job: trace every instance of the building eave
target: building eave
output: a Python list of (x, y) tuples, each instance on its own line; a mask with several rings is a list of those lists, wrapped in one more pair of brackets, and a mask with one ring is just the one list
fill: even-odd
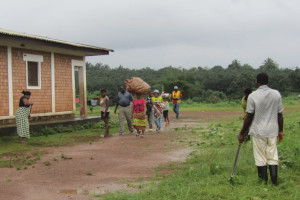
[(0, 39), (8, 41), (13, 41), (15, 45), (16, 44), (21, 48), (32, 45), (32, 44), (37, 45), (54, 48), (65, 49), (71, 51), (75, 51), (79, 53), (77, 54), (82, 54), (85, 56), (107, 55), (110, 53), (108, 52), (114, 52), (114, 50), (106, 48), (99, 47), (88, 45), (81, 44), (54, 39), (28, 34), (16, 32), (2, 29), (0, 29)]

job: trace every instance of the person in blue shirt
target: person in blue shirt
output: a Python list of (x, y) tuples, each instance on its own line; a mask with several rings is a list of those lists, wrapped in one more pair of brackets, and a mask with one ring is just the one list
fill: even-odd
[(118, 99), (114, 113), (116, 114), (118, 108), (119, 106), (119, 112), (118, 116), (120, 124), (120, 130), (119, 134), (122, 135), (123, 135), (125, 127), (124, 128), (125, 119), (127, 122), (128, 128), (132, 134), (134, 131), (132, 123), (131, 112), (131, 104), (133, 100), (132, 94), (127, 91), (123, 85), (120, 87), (120, 91), (118, 94)]

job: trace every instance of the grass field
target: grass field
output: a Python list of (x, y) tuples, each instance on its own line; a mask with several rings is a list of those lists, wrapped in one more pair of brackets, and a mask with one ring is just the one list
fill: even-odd
[[(184, 127), (173, 129), (182, 135), (176, 141), (194, 149), (189, 158), (186, 162), (179, 164), (172, 163), (168, 166), (155, 168), (158, 176), (146, 183), (141, 182), (137, 187), (141, 190), (136, 193), (128, 193), (121, 191), (101, 196), (100, 199), (107, 200), (145, 200), (143, 199), (152, 200), (184, 200), (207, 199), (250, 199), (254, 200), (265, 199), (300, 199), (300, 124), (299, 111), (300, 107), (298, 103), (287, 99), (284, 103), (285, 110), (299, 110), (284, 114), (285, 122), (284, 130), (285, 136), (283, 143), (279, 145), (280, 166), (279, 169), (279, 186), (275, 188), (270, 185), (266, 185), (258, 183), (257, 178), (257, 172), (254, 163), (251, 142), (242, 146), (233, 185), (229, 184), (229, 179), (237, 147), (237, 134), (241, 127), (242, 122), (239, 115), (228, 118), (221, 118), (215, 119), (210, 125), (200, 126), (193, 128)], [(71, 145), (86, 142), (92, 143), (98, 139), (99, 135), (104, 133), (104, 129), (98, 129), (92, 128), (90, 129), (80, 130), (64, 133), (45, 135), (31, 138), (26, 145), (17, 143), (17, 137), (4, 137), (0, 138), (0, 167), (15, 167), (18, 169), (24, 168), (41, 159), (42, 154), (38, 152), (30, 155), (25, 153), (29, 151), (42, 151), (44, 147)], [(181, 111), (186, 112), (195, 112), (204, 111), (208, 112), (223, 111), (241, 111), (240, 103), (236, 102), (230, 103), (225, 102), (216, 104), (182, 104)], [(100, 114), (99, 109), (95, 108), (89, 115), (96, 116)], [(119, 128), (112, 128), (110, 133), (117, 133)], [(162, 171), (171, 171), (170, 175), (165, 175)]]
[[(204, 103), (189, 103), (189, 101), (184, 101), (181, 105), (181, 111), (186, 112), (208, 112), (227, 111), (240, 111), (242, 110), (240, 101), (233, 101), (231, 102), (225, 101), (214, 104)], [(300, 110), (300, 105), (297, 96), (290, 96), (292, 97), (287, 97), (283, 98), (283, 103), (285, 111), (286, 110)]]
[[(18, 139), (17, 137), (4, 137), (0, 138), (0, 155), (11, 153), (12, 153), (22, 152), (30, 150), (35, 150), (41, 147), (60, 146), (61, 146), (80, 143), (85, 142), (93, 142), (100, 137), (100, 135), (104, 134), (104, 130), (100, 129), (101, 130), (95, 129), (86, 129), (88, 130), (73, 131), (75, 132), (67, 133), (55, 134), (46, 136), (32, 137), (29, 141), (28, 139), (25, 145), (17, 143)], [(112, 128), (111, 131), (112, 133), (118, 132), (118, 128)]]
[(156, 200), (160, 199), (167, 200), (184, 200), (207, 199), (250, 199), (254, 200), (267, 199), (300, 199), (300, 134), (299, 136), (300, 124), (299, 111), (285, 114), (285, 137), (283, 143), (279, 145), (280, 166), (279, 169), (279, 186), (274, 188), (271, 184), (265, 185), (258, 182), (256, 166), (254, 164), (251, 142), (242, 146), (233, 185), (229, 184), (229, 179), (231, 172), (235, 154), (238, 146), (237, 138), (237, 134), (241, 127), (241, 121), (237, 119), (232, 122), (225, 120), (219, 123), (214, 123), (206, 127), (176, 129), (175, 131), (181, 131), (185, 139), (177, 142), (184, 142), (195, 149), (190, 158), (185, 163), (177, 165), (171, 164), (166, 168), (173, 171), (170, 175), (157, 181), (157, 179), (147, 185), (141, 185), (141, 188), (146, 188), (137, 193), (116, 192), (102, 197), (101, 199), (108, 200)]
[[(206, 103), (197, 103), (191, 102), (187, 101), (183, 101), (183, 102), (180, 106), (180, 111), (183, 112), (210, 112), (231, 111), (242, 111), (241, 105), (240, 101), (233, 101), (231, 102), (225, 101), (214, 104)], [(298, 100), (296, 95), (296, 97), (287, 97), (283, 98), (283, 103), (285, 111), (286, 110), (300, 110), (300, 105)], [(95, 106), (92, 112), (88, 107), (88, 116), (100, 116), (100, 106)], [(118, 115), (113, 113), (115, 106), (110, 107), (111, 111), (110, 116), (114, 118)], [(78, 107), (76, 114), (78, 117), (79, 115), (79, 109)], [(170, 109), (172, 109), (172, 103), (170, 103)]]

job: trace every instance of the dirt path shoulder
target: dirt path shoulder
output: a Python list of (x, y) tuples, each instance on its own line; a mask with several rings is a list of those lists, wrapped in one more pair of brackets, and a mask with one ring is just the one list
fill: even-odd
[[(154, 168), (158, 166), (167, 165), (169, 162), (184, 161), (192, 150), (176, 141), (181, 133), (174, 131), (174, 127), (193, 126), (200, 125), (206, 119), (230, 116), (240, 114), (235, 112), (231, 113), (222, 112), (224, 113), (181, 113), (181, 119), (178, 121), (174, 121), (174, 117), (171, 112), (171, 126), (163, 130), (161, 134), (153, 133), (146, 134), (145, 138), (136, 138), (135, 135), (113, 136), (109, 138), (101, 138), (98, 142), (90, 144), (85, 144), (55, 148), (43, 148), (49, 153), (42, 156), (42, 159), (32, 167), (27, 169), (17, 170), (14, 168), (4, 168), (0, 169), (0, 200), (59, 200), (72, 199), (76, 200), (91, 199), (96, 199), (93, 194), (95, 193), (99, 194), (122, 189), (130, 191), (135, 189), (127, 187), (127, 183), (140, 179), (147, 180), (147, 178), (154, 176)], [(60, 157), (65, 154), (66, 159)], [(57, 161), (52, 160), (55, 157)]]
[[(122, 189), (129, 190), (133, 189), (127, 187), (127, 182), (131, 182), (138, 178), (146, 179), (154, 175), (153, 169), (158, 166), (167, 164), (172, 161), (184, 161), (190, 151), (176, 142), (179, 133), (172, 131), (175, 126), (182, 126), (186, 123), (179, 122), (171, 128), (165, 129), (161, 134), (149, 133), (143, 138), (136, 138), (135, 135), (113, 136), (109, 138), (102, 138), (96, 143), (45, 149), (49, 153), (43, 156), (41, 160), (32, 168), (17, 170), (14, 168), (4, 168), (0, 169), (0, 200), (23, 200), (84, 199), (93, 198), (93, 193), (103, 193)], [(60, 158), (63, 153), (67, 158), (66, 159)], [(58, 161), (52, 161), (55, 156)]]

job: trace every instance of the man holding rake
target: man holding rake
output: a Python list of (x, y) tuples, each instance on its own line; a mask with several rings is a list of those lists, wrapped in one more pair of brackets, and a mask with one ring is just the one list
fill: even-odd
[(265, 181), (266, 185), (268, 181), (267, 165), (269, 165), (270, 174), (273, 185), (277, 185), (278, 158), (277, 143), (277, 138), (279, 138), (278, 144), (283, 140), (283, 114), (282, 116), (283, 109), (281, 96), (279, 92), (268, 87), (268, 75), (264, 73), (259, 73), (256, 78), (256, 85), (258, 89), (256, 91), (249, 95), (246, 110), (247, 114), (244, 121), (243, 127), (239, 135), (238, 139), (241, 145), (244, 140), (244, 134), (250, 126), (249, 135), (253, 135), (253, 148), (255, 163), (257, 167), (258, 171), (258, 175), (259, 179)]

